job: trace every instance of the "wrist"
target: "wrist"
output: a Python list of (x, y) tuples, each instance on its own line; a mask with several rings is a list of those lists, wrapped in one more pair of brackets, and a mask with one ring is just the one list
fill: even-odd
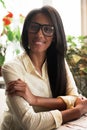
[(69, 121), (77, 119), (81, 117), (81, 112), (79, 108), (77, 107), (73, 107), (72, 109), (68, 109), (64, 111), (60, 112), (62, 113), (63, 123), (65, 123)]
[(37, 97), (36, 96), (32, 94), (31, 99), (29, 97), (29, 104), (33, 106), (35, 106), (37, 101)]
[(77, 105), (76, 107), (78, 110), (79, 116), (82, 116), (84, 113), (84, 107), (81, 105)]

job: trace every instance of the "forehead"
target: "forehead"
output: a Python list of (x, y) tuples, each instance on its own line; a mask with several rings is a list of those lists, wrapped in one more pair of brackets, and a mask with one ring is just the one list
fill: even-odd
[(47, 14), (41, 13), (37, 13), (39, 14), (34, 15), (31, 21), (36, 22), (42, 24), (52, 24), (52, 22), (50, 18)]

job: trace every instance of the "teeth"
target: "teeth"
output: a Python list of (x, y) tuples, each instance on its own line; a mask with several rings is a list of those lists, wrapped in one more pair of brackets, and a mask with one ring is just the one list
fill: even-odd
[(35, 42), (35, 43), (40, 45), (44, 43), (41, 42)]

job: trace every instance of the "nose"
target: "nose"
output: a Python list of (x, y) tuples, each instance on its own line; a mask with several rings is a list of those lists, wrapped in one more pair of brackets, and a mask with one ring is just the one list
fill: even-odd
[(37, 35), (42, 36), (43, 36), (43, 33), (41, 28), (40, 28), (37, 33)]

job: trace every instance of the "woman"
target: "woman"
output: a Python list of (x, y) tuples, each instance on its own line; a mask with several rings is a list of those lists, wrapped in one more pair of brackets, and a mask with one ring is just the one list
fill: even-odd
[(14, 60), (9, 63), (5, 64), (2, 69), (2, 73), (6, 84), (7, 99), (7, 103), (9, 108), (9, 110), (6, 114), (3, 122), (1, 128), (2, 126), (1, 130), (37, 130), (49, 130), (58, 128), (59, 126), (68, 121), (79, 118), (81, 116), (85, 113), (87, 112), (87, 99), (79, 99), (77, 89), (71, 73), (68, 66), (66, 60), (65, 62), (65, 58), (67, 47), (65, 35), (61, 19), (57, 11), (53, 8), (49, 6), (45, 6), (40, 9), (33, 10), (29, 13), (25, 19), (25, 20), (22, 33), (21, 44), (24, 49), (25, 52)]

